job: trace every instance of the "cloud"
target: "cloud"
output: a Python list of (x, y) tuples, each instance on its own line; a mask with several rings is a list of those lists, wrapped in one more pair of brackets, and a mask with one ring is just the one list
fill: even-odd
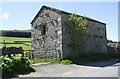
[(8, 19), (10, 15), (9, 13), (3, 13), (2, 16), (3, 19)]

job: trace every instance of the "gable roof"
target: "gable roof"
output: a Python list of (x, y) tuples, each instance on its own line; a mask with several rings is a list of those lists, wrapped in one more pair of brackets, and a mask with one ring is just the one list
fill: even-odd
[[(43, 8), (49, 9), (58, 13), (70, 14), (74, 14), (73, 13), (71, 13), (61, 10), (54, 8), (43, 5), (40, 10), (39, 10), (37, 14), (32, 21), (31, 24), (35, 21), (38, 16), (40, 12)], [(106, 23), (105, 23), (92, 19), (88, 17), (87, 18), (88, 20), (92, 21), (106, 25)], [(76, 15), (75, 13), (75, 15), (79, 17), (83, 17), (85, 16)]]

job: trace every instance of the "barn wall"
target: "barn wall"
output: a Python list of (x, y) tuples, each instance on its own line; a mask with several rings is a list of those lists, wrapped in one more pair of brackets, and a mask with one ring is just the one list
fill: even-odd
[[(66, 20), (68, 20), (68, 15), (63, 13), (62, 15), (61, 13), (62, 23), (62, 53), (63, 59), (65, 58), (69, 58), (69, 57), (73, 58), (78, 57), (82, 54), (84, 53), (88, 54), (86, 53), (107, 53), (107, 45), (106, 30), (106, 25), (101, 23), (96, 22), (88, 20), (88, 28), (89, 26), (88, 34), (87, 38), (85, 42), (85, 49), (81, 51), (81, 49), (79, 52), (79, 49), (76, 53), (75, 51), (72, 47), (71, 45), (72, 41), (70, 37), (71, 36), (70, 34), (72, 33), (69, 33), (68, 29), (65, 28), (68, 27), (69, 29), (69, 25), (64, 24), (66, 23)], [(74, 36), (80, 36), (78, 37), (82, 38), (81, 36), (77, 35)], [(77, 42), (80, 43), (80, 41)]]
[(106, 25), (104, 24), (99, 23), (91, 21), (89, 21), (88, 25), (90, 30), (88, 30), (89, 37), (88, 38), (86, 45), (86, 51), (85, 49), (86, 53), (107, 53), (107, 44), (106, 31)]
[[(43, 9), (42, 10), (38, 17), (34, 22), (32, 25), (32, 49), (34, 50), (33, 53), (36, 59), (37, 58), (57, 58), (59, 53), (60, 52), (62, 51), (62, 47), (61, 40), (62, 42), (61, 38), (62, 40), (61, 24), (61, 15), (59, 15), (59, 14), (48, 9), (45, 8)], [(44, 35), (42, 35), (43, 31), (43, 26), (45, 26), (45, 31), (46, 31)]]
[[(33, 53), (35, 58), (58, 58), (60, 54), (63, 59), (65, 58), (74, 57), (78, 57), (83, 53), (105, 53), (107, 52), (106, 31), (106, 25), (102, 23), (95, 21), (91, 20), (87, 21), (89, 22), (88, 25), (90, 29), (89, 31), (88, 29), (88, 37), (85, 43), (85, 50), (83, 52), (79, 52), (75, 53), (75, 52), (71, 45), (72, 45), (71, 43), (72, 41), (70, 37), (71, 36), (69, 32), (66, 28), (67, 27), (69, 27), (69, 25), (67, 25), (66, 26), (65, 21), (68, 20), (68, 14), (60, 12), (57, 12), (50, 9), (48, 9), (44, 7), (39, 13), (32, 24), (32, 47)], [(79, 40), (78, 43), (80, 43)], [(77, 36), (79, 36), (78, 34)]]

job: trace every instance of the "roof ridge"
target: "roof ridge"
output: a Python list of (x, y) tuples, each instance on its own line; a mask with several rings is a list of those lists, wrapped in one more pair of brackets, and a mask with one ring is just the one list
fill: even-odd
[[(72, 13), (62, 10), (51, 7), (45, 5), (44, 4), (38, 12), (34, 19), (32, 20), (31, 25), (37, 17), (39, 13), (42, 9), (42, 8), (46, 7), (46, 8), (50, 9), (59, 13), (62, 12), (60, 13), (71, 14), (75, 14), (75, 15), (80, 17), (84, 17), (86, 16), (77, 15), (79, 14)], [(103, 24), (107, 25), (106, 24), (106, 23), (101, 22), (97, 20), (93, 19), (89, 17), (85, 17), (89, 20), (93, 21)]]

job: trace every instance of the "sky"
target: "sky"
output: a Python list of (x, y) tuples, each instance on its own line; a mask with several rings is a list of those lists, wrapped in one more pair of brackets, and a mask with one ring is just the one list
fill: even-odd
[(42, 6), (45, 5), (56, 8), (62, 10), (72, 13), (75, 13), (80, 15), (89, 17), (96, 20), (106, 23), (107, 35), (107, 39), (114, 40), (112, 41), (117, 41), (118, 39), (118, 2), (1, 2), (0, 5), (0, 30), (24, 30), (31, 29), (31, 24), (30, 24), (33, 19)]

